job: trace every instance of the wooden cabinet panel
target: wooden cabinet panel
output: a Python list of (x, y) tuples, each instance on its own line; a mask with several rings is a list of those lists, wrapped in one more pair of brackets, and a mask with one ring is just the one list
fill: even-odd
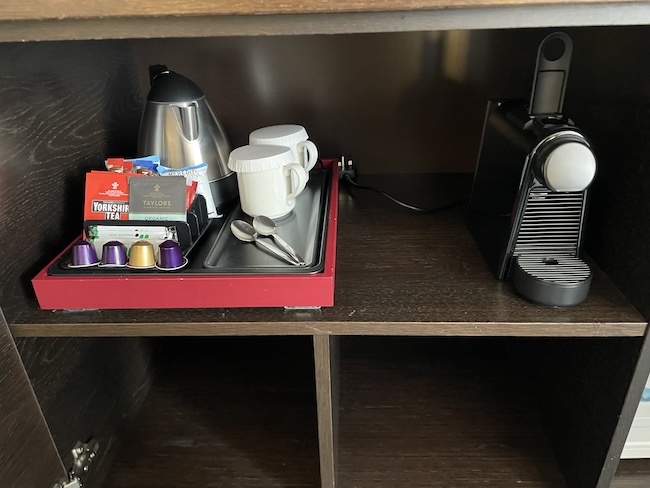
[[(35, 15), (13, 1), (0, 8), (0, 39), (59, 38), (168, 36), (174, 39), (0, 44), (0, 128), (1, 268), (0, 304), (16, 334), (51, 337), (18, 339), (19, 350), (61, 457), (68, 463), (71, 444), (92, 435), (110, 452), (147, 390), (149, 375), (146, 349), (140, 338), (60, 338), (56, 336), (229, 335), (314, 335), (318, 382), (297, 408), (312, 442), (314, 407), (318, 403), (323, 479), (329, 488), (342, 466), (344, 482), (385, 482), (395, 475), (380, 462), (391, 449), (368, 456), (363, 447), (365, 424), (390, 436), (398, 449), (420, 433), (413, 412), (426, 416), (439, 399), (427, 386), (430, 377), (446, 387), (447, 400), (436, 407), (441, 413), (464, 399), (461, 389), (481, 366), (464, 370), (457, 358), (434, 369), (422, 353), (417, 370), (410, 370), (408, 347), (399, 369), (419, 375), (397, 410), (404, 424), (380, 412), (371, 419), (364, 411), (382, 406), (383, 384), (376, 379), (390, 362), (390, 355), (344, 359), (343, 435), (337, 436), (335, 335), (512, 336), (583, 336), (564, 349), (536, 344), (523, 359), (538, 362), (540, 386), (549, 397), (544, 435), (536, 430), (526, 442), (530, 453), (512, 464), (508, 449), (497, 466), (507, 483), (517, 479), (516, 469), (545, 469), (534, 482), (561, 483), (550, 449), (536, 450), (535, 439), (549, 440), (570, 485), (604, 488), (609, 483), (640, 386), (649, 369), (646, 319), (627, 303), (626, 296), (648, 317), (647, 202), (648, 173), (644, 169), (647, 94), (640, 66), (645, 60), (643, 44), (648, 28), (575, 30), (576, 45), (598, 54), (581, 58), (569, 85), (567, 109), (597, 142), (605, 184), (596, 187), (588, 239), (590, 252), (614, 283), (598, 271), (589, 301), (573, 310), (543, 309), (521, 301), (507, 284), (495, 282), (466, 232), (461, 213), (421, 217), (348, 194), (342, 197), (337, 307), (323, 311), (224, 310), (54, 313), (38, 311), (28, 280), (80, 232), (83, 172), (100, 166), (105, 156), (133, 154), (147, 63), (173, 60), (212, 97), (227, 100), (216, 110), (240, 144), (257, 122), (241, 106), (251, 99), (260, 124), (292, 120), (314, 128), (329, 152), (354, 150), (364, 177), (371, 173), (471, 170), (485, 98), (527, 94), (539, 31), (491, 32), (451, 35), (428, 31), (432, 26), (489, 27), (502, 12), (499, 26), (547, 25), (557, 12), (570, 12), (566, 23), (598, 23), (623, 12), (617, 23), (641, 22), (650, 15), (647, 6), (624, 1), (591, 6), (595, 16), (577, 20), (575, 8), (588, 2), (553, 2), (543, 17), (532, 16), (538, 2), (495, 3), (433, 2), (409, 6), (420, 10), (404, 13), (405, 5), (348, 2), (335, 8), (315, 1), (307, 8), (327, 10), (317, 15), (302, 14), (297, 4), (274, 5), (287, 15), (261, 15), (251, 3), (235, 4), (236, 11), (225, 11), (226, 3), (156, 4), (155, 16), (149, 1), (133, 12), (126, 3), (112, 6), (118, 18), (108, 22), (85, 4), (68, 4), (54, 16), (48, 5)], [(276, 436), (306, 462), (292, 474), (280, 467), (286, 458), (275, 459), (271, 478), (288, 477), (311, 487), (318, 482), (314, 443), (306, 453), (281, 433)], [(212, 422), (216, 407), (238, 418), (238, 405), (214, 400), (219, 388), (203, 391), (204, 381), (192, 377), (191, 401), (203, 405), (199, 416)], [(312, 33), (420, 29), (422, 33), (241, 39), (220, 37), (229, 34)], [(184, 394), (185, 373), (168, 374), (149, 405), (155, 414), (158, 400)], [(244, 449), (279, 424), (265, 417), (243, 438), (230, 425), (221, 424)], [(457, 480), (476, 465), (489, 472), (493, 458), (478, 444), (476, 459), (446, 472), (447, 479)], [(498, 378), (498, 393), (482, 398), (484, 407), (509, 412), (510, 385)], [(188, 442), (184, 418), (171, 406), (174, 428), (164, 454)], [(251, 405), (258, 398), (225, 369), (220, 378)], [(504, 415), (488, 439), (507, 439), (519, 426)], [(10, 371), (21, 364), (7, 334), (0, 356)], [(16, 421), (0, 423), (22, 455), (31, 437), (15, 436)], [(458, 81), (445, 66), (450, 59), (463, 60), (470, 76)], [(592, 79), (600, 66), (628, 74), (621, 92), (613, 75)], [(42, 442), (48, 426), (42, 418), (29, 428)], [(13, 376), (0, 376), (0, 391), (14, 392)], [(313, 52), (318, 55), (302, 74), (298, 59)], [(404, 135), (419, 141), (405, 154), (399, 150)], [(386, 384), (401, 402), (399, 374)], [(273, 447), (268, 443), (256, 459), (266, 467)], [(36, 403), (24, 374), (20, 394)], [(396, 464), (407, 470), (414, 466), (407, 452)], [(7, 457), (7, 477), (23, 468)], [(426, 440), (414, 451), (417, 456), (431, 455)], [(111, 456), (100, 461), (97, 480), (107, 471)], [(155, 433), (159, 420), (151, 417), (143, 430)], [(248, 384), (263, 389), (265, 379), (252, 375)], [(339, 438), (345, 448), (343, 461), (335, 459)], [(133, 486), (141, 486), (141, 475), (128, 470)], [(192, 455), (175, 459), (190, 470)], [(598, 386), (605, 388), (608, 399), (599, 404)], [(264, 406), (254, 405), (250, 417), (264, 413)], [(240, 470), (242, 457), (237, 453), (230, 461)], [(58, 454), (50, 438), (49, 450), (55, 462)], [(532, 425), (524, 407), (521, 424)], [(401, 137), (387, 138), (395, 124)], [(474, 39), (463, 53), (463, 36)], [(62, 474), (61, 461), (48, 475)], [(207, 34), (209, 39), (176, 39)], [(359, 18), (354, 10), (369, 11)]]
[(0, 456), (0, 485), (15, 488), (51, 487), (55, 483), (66, 480), (66, 471), (59, 457), (54, 443), (15, 346), (4, 319), (0, 313), (0, 437), (1, 441)]
[(99, 451), (90, 468), (86, 482), (91, 486), (98, 486), (109, 471), (121, 439), (148, 393), (151, 380), (151, 372), (149, 368), (149, 350), (146, 343), (137, 338), (123, 339), (45, 338), (17, 339), (17, 346), (54, 441), (65, 466), (73, 466), (72, 449), (78, 441), (85, 442), (92, 440), (99, 442)]
[(129, 50), (127, 44), (119, 43), (71, 43), (0, 44), (0, 71), (4, 74), (0, 86), (0, 200), (2, 204), (0, 215), (0, 239), (4, 250), (0, 257), (0, 268), (3, 274), (0, 290), (0, 303), (8, 322), (14, 320), (20, 309), (34, 296), (30, 279), (81, 231), (84, 176), (87, 170), (101, 168), (107, 155), (124, 155), (135, 151), (137, 129), (142, 106), (137, 91), (137, 79), (129, 62)]

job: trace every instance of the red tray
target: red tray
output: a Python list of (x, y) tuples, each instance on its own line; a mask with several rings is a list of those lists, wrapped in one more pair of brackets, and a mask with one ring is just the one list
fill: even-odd
[(280, 307), (328, 307), (334, 305), (334, 283), (338, 210), (338, 171), (337, 160), (323, 160), (325, 166), (331, 169), (332, 175), (325, 241), (325, 259), (323, 272), (300, 275), (277, 274), (233, 275), (188, 275), (178, 274), (162, 275), (48, 276), (48, 268), (54, 263), (74, 244), (75, 240), (31, 280), (33, 285), (40, 308), (49, 310), (60, 309), (74, 310), (89, 309), (203, 308)]

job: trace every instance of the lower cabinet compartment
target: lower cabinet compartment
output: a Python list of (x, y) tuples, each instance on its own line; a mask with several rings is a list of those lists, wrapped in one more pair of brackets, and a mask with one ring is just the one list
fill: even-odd
[(152, 339), (154, 378), (150, 393), (130, 432), (123, 441), (109, 475), (102, 486), (107, 488), (264, 487), (316, 487), (320, 486), (313, 354), (311, 337), (228, 337), (224, 338), (168, 338)]
[[(522, 483), (530, 487), (564, 486), (553, 455), (546, 443), (529, 397), (522, 393), (499, 353), (498, 345), (488, 339), (454, 339), (375, 337), (341, 337), (338, 418), (338, 484), (342, 488), (364, 487), (465, 486), (508, 486)], [(170, 338), (152, 339), (155, 377), (148, 399), (124, 442), (104, 486), (149, 488), (210, 486), (255, 487), (320, 487), (313, 362), (310, 337), (240, 337), (236, 338)]]
[[(592, 468), (577, 464), (551, 441), (547, 410), (563, 403), (546, 401), (539, 391), (550, 391), (532, 365), (536, 363), (546, 372), (554, 362), (563, 367), (579, 348), (599, 357), (610, 347), (608, 341), (504, 338), (472, 338), (339, 336), (332, 338), (334, 429), (336, 488), (491, 487), (568, 488), (594, 486)], [(123, 438), (103, 487), (137, 488), (234, 487), (321, 487), (313, 341), (311, 336), (253, 337), (196, 337), (151, 339), (153, 384), (141, 410), (127, 435)], [(560, 374), (553, 370), (550, 376), (569, 386), (586, 381), (583, 372)], [(628, 464), (612, 486), (627, 488), (636, 468)], [(589, 457), (584, 440), (569, 448), (580, 452), (580, 458)], [(607, 444), (594, 434), (594, 445)]]
[(503, 341), (488, 339), (469, 340), (459, 339), (372, 337), (374, 338), (342, 337), (340, 344), (340, 387), (338, 480), (341, 487), (379, 487), (383, 488), (492, 486), (565, 487), (564, 482), (538, 420), (533, 401), (502, 356)]

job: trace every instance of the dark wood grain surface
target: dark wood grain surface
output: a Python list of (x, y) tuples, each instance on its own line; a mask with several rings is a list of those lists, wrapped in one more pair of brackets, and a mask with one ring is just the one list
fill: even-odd
[[(340, 376), (338, 484), (341, 488), (437, 486), (443, 488), (473, 486), (520, 486), (562, 488), (566, 486), (540, 417), (546, 406), (535, 393), (537, 383), (531, 363), (512, 363), (510, 351), (529, 344), (523, 350), (534, 350), (540, 339), (360, 338), (340, 337)], [(206, 485), (248, 487), (277, 486), (319, 487), (312, 357), (307, 338), (164, 338), (155, 340), (157, 381), (104, 486), (159, 488), (171, 485), (180, 488)], [(650, 481), (650, 461), (622, 461), (612, 485), (617, 488), (640, 488)]]
[(516, 346), (517, 341), (395, 338), (341, 338), (341, 390), (339, 479), (341, 487), (409, 487), (418, 486), (441, 487), (498, 486), (565, 487), (553, 453), (544, 437), (534, 403), (513, 371), (516, 366), (503, 361), (503, 351)]
[(85, 442), (92, 440), (99, 442), (99, 450), (86, 479), (88, 486), (98, 486), (110, 470), (116, 446), (146, 397), (151, 381), (148, 345), (138, 338), (121, 339), (29, 338), (16, 340), (21, 357), (28, 374), (35, 394), (64, 464), (68, 468), (73, 465), (72, 449), (78, 441)]
[[(8, 134), (1, 166), (20, 183), (0, 188), (4, 210), (0, 235), (8, 247), (0, 259), (7, 285), (0, 290), (0, 301), (15, 336), (310, 334), (498, 335), (587, 336), (643, 335), (646, 322), (598, 270), (588, 300), (580, 306), (567, 309), (540, 308), (519, 298), (509, 284), (494, 281), (466, 230), (463, 209), (443, 215), (421, 215), (377, 202), (365, 194), (341, 195), (335, 307), (315, 312), (272, 310), (109, 311), (70, 313), (38, 311), (29, 279), (79, 233), (83, 171), (100, 165), (106, 155), (132, 153), (141, 109), (147, 63), (159, 60), (161, 52), (202, 85), (237, 142), (241, 144), (254, 122), (242, 115), (239, 101), (249, 95), (261, 106), (262, 123), (273, 123), (272, 115), (304, 121), (329, 150), (346, 149), (335, 144), (339, 137), (363, 155), (359, 164), (361, 181), (375, 166), (383, 172), (397, 160), (398, 139), (377, 145), (371, 135), (383, 133), (377, 97), (396, 105), (396, 121), (410, 121), (407, 126), (423, 144), (405, 155), (418, 173), (391, 177), (389, 191), (395, 182), (411, 190), (397, 195), (412, 201), (414, 196), (438, 195), (438, 203), (468, 196), (471, 176), (428, 179), (421, 173), (441, 165), (432, 159), (449, 160), (454, 150), (459, 154), (457, 165), (466, 168), (476, 149), (484, 100), (478, 101), (504, 83), (516, 93), (529, 77), (518, 74), (504, 82), (496, 72), (503, 67), (503, 46), (522, 45), (534, 52), (538, 40), (536, 32), (518, 31), (511, 33), (486, 33), (469, 36), (471, 59), (482, 53), (477, 45), (494, 46), (487, 57), (495, 63), (478, 88), (469, 81), (452, 84), (436, 69), (418, 74), (415, 81), (395, 75), (360, 99), (362, 117), (352, 118), (360, 129), (339, 123), (338, 110), (303, 110), (324, 91), (334, 107), (345, 107), (344, 114), (358, 112), (347, 108), (355, 99), (350, 97), (378, 78), (402, 51), (417, 59), (416, 45), (425, 49), (416, 65), (436, 60), (436, 53), (454, 38), (431, 40), (422, 35), (349, 36), (261, 40), (219, 39), (3, 44), (3, 61), (9, 82), (0, 87), (0, 100), (5, 100), (0, 119)], [(293, 63), (288, 70), (265, 68), (284, 104), (267, 103), (249, 69), (261, 51), (270, 60), (288, 59), (299, 42), (329, 58), (345, 51), (344, 66), (355, 67), (353, 81), (341, 85), (331, 69), (317, 69), (318, 83), (298, 76), (293, 106), (290, 74), (299, 71)], [(223, 62), (224, 69), (198, 70), (204, 58), (213, 56)], [(369, 48), (381, 54), (381, 61), (370, 66), (360, 61)], [(472, 134), (461, 153), (456, 151), (463, 128)], [(382, 146), (391, 156), (381, 162), (373, 147)], [(525, 62), (524, 47), (507, 58)], [(429, 85), (450, 98), (428, 96)], [(601, 232), (597, 218), (589, 228)], [(464, 99), (474, 100), (475, 109), (470, 110)], [(365, 129), (372, 117), (380, 121)], [(443, 131), (432, 140), (425, 135)], [(23, 213), (8, 210), (25, 207)], [(27, 195), (42, 195), (37, 201)]]
[[(526, 394), (536, 402), (540, 415), (541, 423), (568, 485), (575, 488), (608, 487), (616, 470), (618, 458), (625, 442), (626, 435), (619, 437), (618, 431), (621, 424), (630, 421), (635, 413), (626, 411), (625, 406), (637, 363), (642, 356), (643, 338), (579, 339), (564, 338), (543, 340), (533, 339), (519, 341), (507, 354), (512, 364), (521, 365), (521, 378), (529, 387)], [(624, 426), (621, 431), (628, 432)]]
[[(559, 487), (565, 485), (537, 411), (543, 406), (531, 392), (537, 385), (531, 369), (506, 362), (508, 349), (522, 345), (521, 339), (463, 341), (458, 339), (342, 338), (339, 466), (337, 487), (473, 486), (477, 483), (499, 487), (524, 483), (528, 486)], [(309, 462), (292, 454), (292, 462), (273, 464), (286, 455), (284, 437), (299, 434), (305, 414), (315, 415), (313, 404), (300, 406), (298, 388), (313, 392), (307, 341), (299, 338), (205, 339), (158, 339), (158, 381), (113, 470), (109, 483), (119, 480), (126, 486), (165, 487), (152, 473), (164, 474), (165, 480), (179, 487), (210, 482), (226, 486), (306, 486), (317, 486), (314, 481), (315, 453)], [(619, 488), (645, 486), (648, 462), (623, 462), (613, 485)], [(275, 417), (281, 428), (263, 424), (263, 419)], [(254, 392), (266, 400), (259, 402), (244, 400)], [(295, 420), (290, 428), (281, 421), (289, 413)], [(261, 454), (271, 442), (279, 452)], [(292, 391), (295, 401), (287, 405), (286, 392)], [(186, 466), (190, 458), (196, 467), (189, 474)], [(138, 464), (131, 461), (136, 452), (151, 454), (140, 455)], [(264, 470), (257, 455), (268, 460)], [(281, 404), (286, 414), (276, 413)]]
[(613, 488), (646, 488), (650, 483), (650, 459), (627, 459), (620, 462), (614, 479), (611, 486)]
[(66, 470), (61, 460), (27, 376), (6, 323), (0, 313), (0, 356), (2, 363), (0, 370), (0, 389), (2, 397), (0, 403), (0, 485), (15, 488), (51, 487), (56, 483), (67, 480)]
[(138, 79), (129, 60), (130, 52), (127, 43), (50, 43), (0, 44), (0, 68), (3, 73), (3, 81), (0, 85), (0, 130), (3, 134), (0, 155), (1, 187), (0, 240), (5, 250), (0, 256), (3, 284), (0, 288), (0, 305), (10, 323), (33, 295), (30, 279), (61, 249), (79, 235), (82, 224), (84, 176), (86, 171), (102, 168), (104, 159), (110, 155), (121, 156), (134, 153), (142, 101), (138, 97)]
[(499, 282), (490, 272), (464, 226), (464, 209), (438, 215), (420, 215), (376, 202), (364, 195), (354, 201), (342, 192), (340, 210), (334, 307), (320, 310), (246, 309), (113, 311), (109, 310), (71, 313), (38, 311), (33, 302), (11, 324), (14, 335), (223, 335), (352, 334), (441, 335), (638, 336), (645, 332), (646, 322), (595, 265), (595, 275), (589, 296), (584, 303), (574, 307), (556, 308), (535, 305), (518, 296), (509, 283)]
[(315, 335), (313, 339), (315, 374), (316, 397), (318, 421), (319, 456), (320, 462), (321, 488), (336, 488), (337, 484), (338, 446), (338, 440), (339, 426), (338, 422), (339, 412), (339, 372), (340, 368), (339, 349), (339, 337)]
[[(571, 83), (575, 88), (569, 93), (573, 116), (596, 144), (599, 170), (593, 187), (587, 239), (587, 250), (601, 265), (604, 271), (642, 314), (646, 318), (650, 317), (650, 261), (646, 258), (650, 250), (650, 220), (647, 196), (650, 185), (650, 176), (643, 163), (650, 154), (646, 134), (650, 131), (649, 114), (650, 98), (645, 81), (650, 75), (650, 70), (643, 54), (633, 47), (646, 38), (646, 28), (633, 28), (620, 31), (610, 30), (606, 40), (590, 29), (570, 32), (576, 45), (590, 45), (580, 53), (580, 68), (571, 73)], [(619, 363), (611, 366), (612, 370), (623, 368), (633, 370), (621, 410), (621, 419), (613, 433), (611, 449), (607, 456), (607, 464), (615, 464), (624, 443), (650, 371), (650, 345), (647, 333), (635, 365), (622, 357), (626, 354), (621, 350), (620, 360), (615, 359), (619, 355), (606, 355), (605, 361)], [(595, 83), (592, 74), (601, 66), (608, 66)]]
[[(63, 246), (80, 232), (84, 176), (87, 170), (101, 168), (106, 154), (123, 155), (133, 153), (141, 103), (138, 97), (138, 79), (129, 60), (129, 48), (125, 43), (33, 44), (0, 44), (0, 68), (4, 74), (0, 86), (0, 174), (0, 240), (5, 250), (1, 256), (0, 306), (10, 322), (32, 298), (31, 277)], [(67, 470), (72, 464), (72, 449), (77, 441), (84, 442), (92, 438), (100, 442), (100, 452), (90, 474), (89, 482), (98, 483), (110, 465), (113, 444), (146, 393), (149, 380), (146, 351), (137, 340), (27, 339), (18, 341), (19, 352), (33, 387), (25, 383), (25, 423), (30, 421), (30, 401), (41, 408), (50, 432), (45, 431), (49, 441), (53, 440)], [(47, 446), (30, 445), (30, 438), (26, 437), (16, 451), (29, 448), (42, 465), (24, 458), (20, 470), (36, 464), (41, 472), (49, 466)], [(13, 371), (11, 349), (5, 348), (0, 355), (3, 371)], [(12, 398), (11, 387), (2, 383), (2, 398)], [(10, 455), (8, 446), (3, 443), (2, 455)], [(1, 486), (16, 486), (2, 478)], [(52, 486), (53, 482), (31, 486)]]
[(203, 486), (238, 487), (289, 487), (315, 488), (320, 486), (317, 423), (312, 341), (306, 337), (286, 338), (186, 338), (154, 340), (156, 379), (146, 403), (131, 432), (124, 440), (105, 487), (176, 488)]
[[(566, 3), (573, 4), (594, 4), (613, 3), (602, 0), (542, 0), (420, 0), (407, 2), (394, 0), (371, 1), (365, 0), (348, 0), (332, 3), (325, 0), (312, 1), (305, 3), (297, 0), (287, 1), (276, 0), (263, 2), (251, 1), (230, 2), (226, 0), (212, 1), (205, 0), (189, 3), (176, 0), (155, 1), (151, 0), (140, 2), (137, 6), (125, 1), (119, 2), (111, 8), (100, 4), (81, 4), (69, 1), (59, 2), (56, 7), (49, 2), (42, 0), (26, 5), (15, 0), (4, 3), (0, 13), (0, 19), (10, 20), (103, 17), (177, 16), (209, 14), (218, 15), (296, 13), (353, 12), (365, 12), (399, 10), (414, 10), (475, 7), (487, 8), (508, 5), (520, 7), (535, 5), (549, 5)], [(618, 3), (631, 2), (634, 0), (618, 0)]]
[[(437, 486), (441, 487), (496, 486), (565, 487), (560, 473), (537, 416), (534, 402), (502, 354), (503, 344), (490, 339), (345, 338), (341, 338), (338, 478), (336, 486), (343, 488)], [(122, 449), (106, 486), (154, 488), (172, 485), (179, 488), (204, 485), (248, 487), (267, 486), (319, 486), (312, 366), (307, 338), (158, 338), (157, 380), (143, 411)], [(509, 339), (504, 345), (514, 345), (517, 340)]]

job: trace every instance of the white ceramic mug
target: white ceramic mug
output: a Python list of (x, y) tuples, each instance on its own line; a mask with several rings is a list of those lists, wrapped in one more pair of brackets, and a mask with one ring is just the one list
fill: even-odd
[(248, 145), (237, 148), (230, 153), (228, 166), (232, 171), (236, 172), (239, 189), (240, 202), (242, 210), (251, 217), (263, 215), (273, 218), (280, 218), (290, 213), (295, 206), (295, 199), (304, 189), (308, 180), (308, 173), (301, 165), (296, 163), (293, 153), (289, 147), (272, 145)]
[(275, 145), (286, 146), (291, 148), (297, 163), (303, 166), (307, 172), (313, 168), (318, 158), (318, 150), (316, 146), (312, 141), (308, 140), (308, 135), (305, 128), (300, 125), (288, 124), (282, 125), (275, 125), (254, 130), (249, 136), (249, 144), (254, 145)]

